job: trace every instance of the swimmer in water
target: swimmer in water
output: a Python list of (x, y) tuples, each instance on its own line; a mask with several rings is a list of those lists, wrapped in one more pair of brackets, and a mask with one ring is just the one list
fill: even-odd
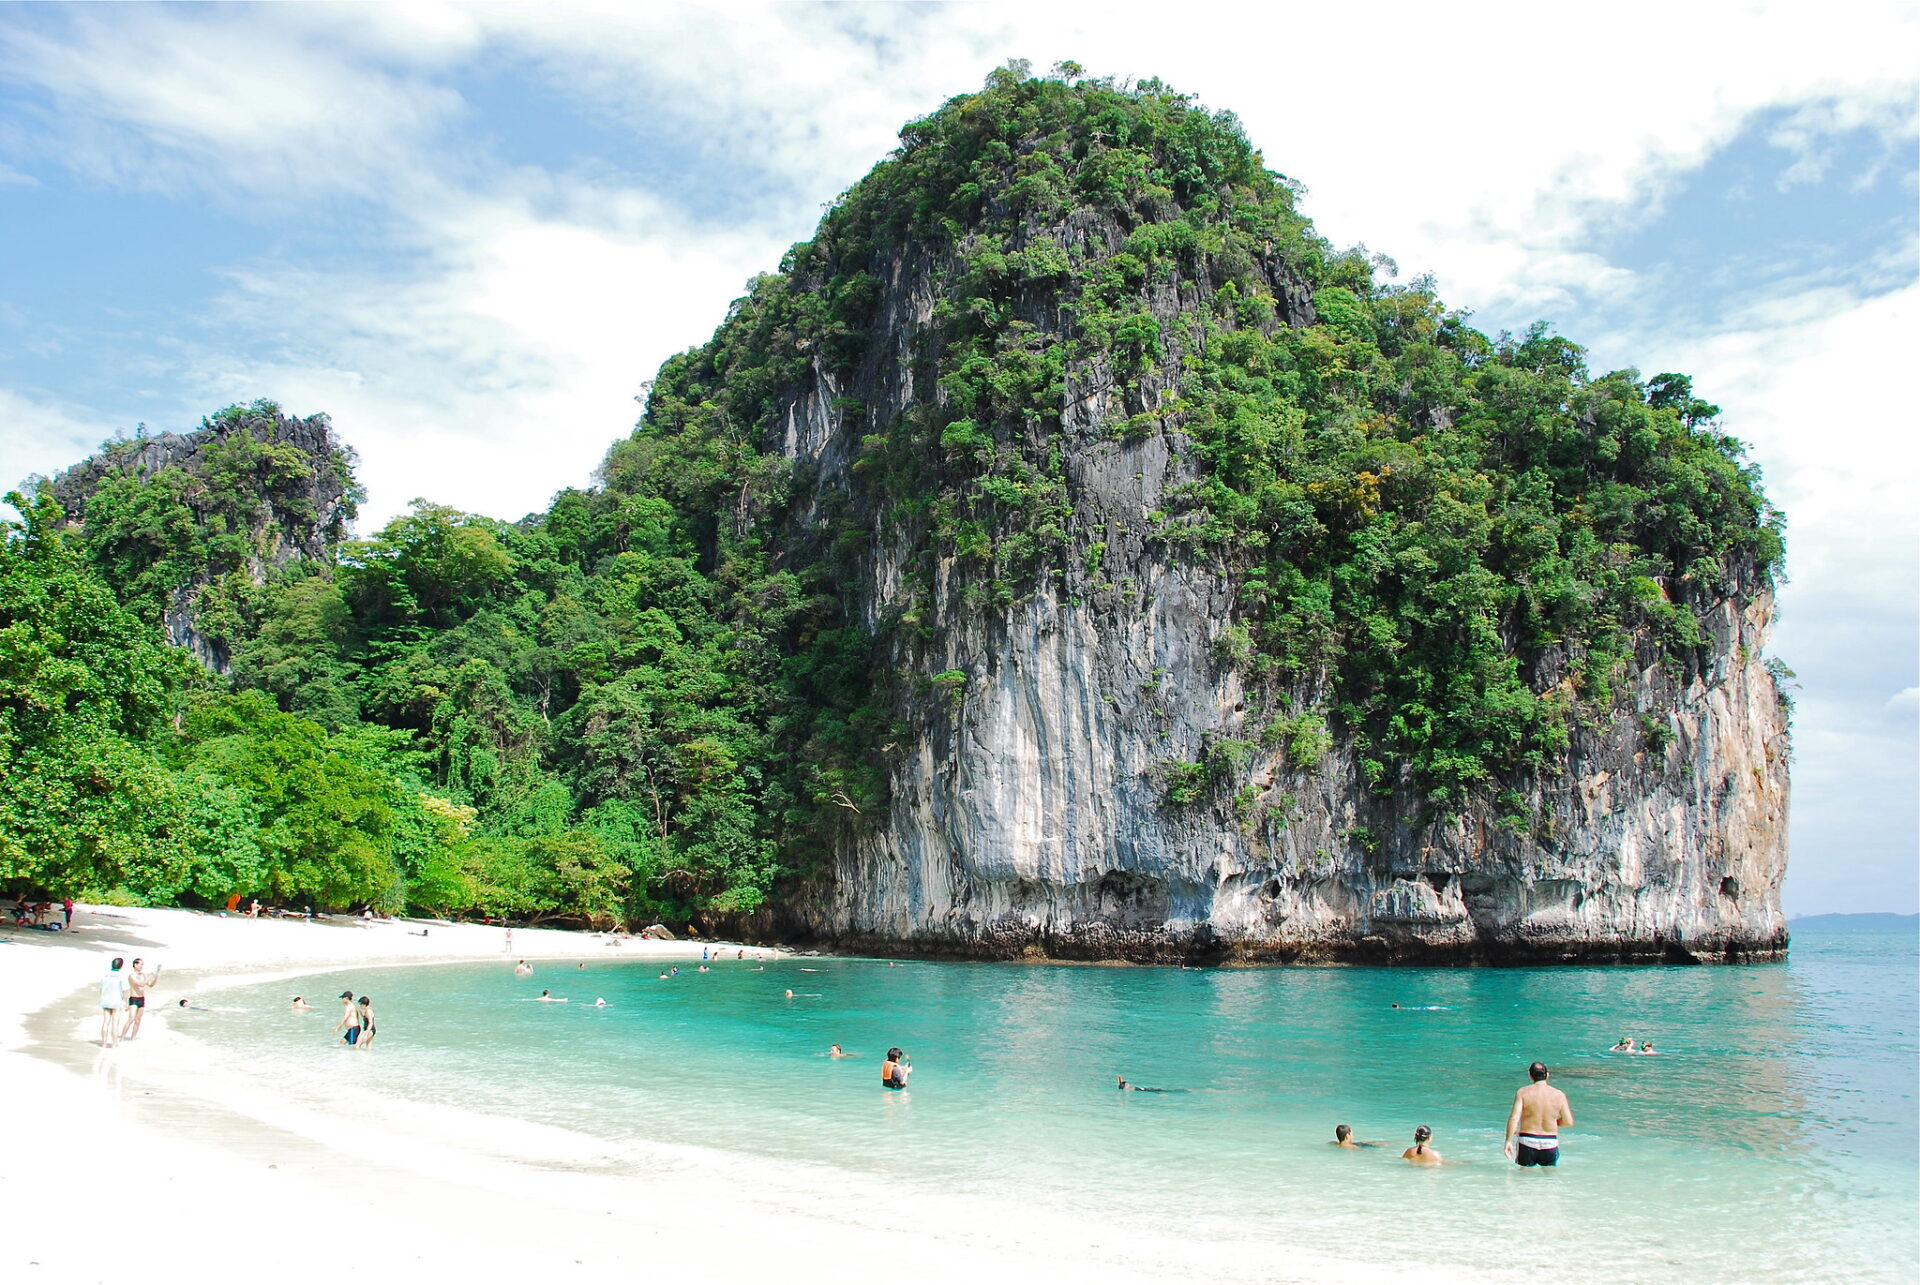
[(1130, 1083), (1124, 1076), (1117, 1076), (1117, 1090), (1122, 1091), (1157, 1093), (1165, 1093), (1186, 1092), (1183, 1090), (1144, 1086)]
[(543, 990), (538, 998), (538, 1002), (569, 1002), (565, 997), (551, 997), (549, 990)]
[(608, 1006), (607, 1003), (603, 997), (598, 997), (595, 1002), (594, 1007), (599, 1008), (603, 1008)]
[(1628, 1036), (1624, 1036), (1608, 1051), (1615, 1052), (1633, 1053), (1637, 1051), (1635, 1040)]
[(1429, 1127), (1423, 1125), (1417, 1127), (1414, 1134), (1414, 1145), (1403, 1152), (1403, 1158), (1413, 1164), (1423, 1166), (1436, 1166), (1444, 1163), (1440, 1154), (1430, 1146), (1431, 1132)]
[(1350, 1125), (1340, 1123), (1336, 1128), (1336, 1137), (1332, 1144), (1343, 1149), (1355, 1149), (1379, 1147), (1385, 1144), (1375, 1141), (1355, 1141), (1352, 1136), (1352, 1129)]
[(524, 976), (531, 975), (535, 970), (523, 959), (516, 963), (514, 970), (516, 976)]
[(313, 1007), (306, 1002), (302, 996), (295, 996), (292, 1002), (292, 1007), (291, 1011), (298, 1012), (308, 1012), (313, 1011)]
[(912, 1070), (910, 1060), (899, 1047), (893, 1047), (888, 1050), (882, 1069), (882, 1081), (884, 1088), (903, 1089), (907, 1087), (907, 1079)]
[(708, 965), (703, 964), (698, 967), (698, 972), (704, 974), (710, 971)]
[(787, 999), (791, 999), (795, 997), (795, 993), (790, 989), (784, 990), (784, 997)]
[(1640, 1055), (1647, 1056), (1654, 1056), (1659, 1055), (1655, 1048), (1652, 1040), (1648, 1039), (1643, 1039), (1640, 1050)]
[(847, 1053), (840, 1044), (835, 1043), (831, 1045), (827, 1055), (832, 1058), (843, 1058), (858, 1055)]

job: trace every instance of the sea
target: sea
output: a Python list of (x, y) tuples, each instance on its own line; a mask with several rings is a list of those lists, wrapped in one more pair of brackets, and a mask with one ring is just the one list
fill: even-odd
[[(1688, 967), (1203, 969), (1034, 965), (817, 957), (680, 962), (676, 976), (639, 961), (540, 964), (529, 978), (502, 962), (353, 970), (216, 992), (211, 1011), (179, 1028), (216, 1046), (222, 1066), (325, 1101), (343, 1089), (584, 1134), (612, 1155), (665, 1145), (722, 1164), (748, 1158), (827, 1189), (877, 1181), (895, 1195), (1054, 1211), (1083, 1223), (1198, 1242), (1230, 1240), (1274, 1247), (1276, 1278), (1290, 1246), (1351, 1260), (1489, 1279), (1578, 1281), (1908, 1281), (1920, 1276), (1920, 1125), (1916, 1125), (1920, 937), (1805, 933), (1782, 964)], [(1557, 1171), (1519, 1170), (1501, 1152), (1507, 1108), (1537, 1058), (1573, 1104)], [(380, 1034), (368, 1056), (349, 1055), (329, 1033), (342, 989), (373, 993)], [(882, 1088), (879, 1067), (890, 1045), (904, 1049), (915, 1068), (906, 1091)], [(1418, 1171), (1400, 1158), (1422, 1124), (1447, 1164)], [(1622, 1035), (1655, 1042), (1656, 1057), (1609, 1052)], [(1374, 1146), (1351, 1152), (1330, 1145), (1340, 1123)], [(321, 1011), (287, 1011), (296, 990)], [(1119, 1091), (1118, 1077), (1164, 1092)]]

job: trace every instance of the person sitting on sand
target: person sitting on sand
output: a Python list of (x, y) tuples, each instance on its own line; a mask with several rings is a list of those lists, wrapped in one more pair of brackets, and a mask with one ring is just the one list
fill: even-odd
[(1354, 1149), (1378, 1147), (1385, 1144), (1375, 1141), (1357, 1141), (1353, 1139), (1351, 1126), (1346, 1124), (1337, 1124), (1336, 1129), (1336, 1137), (1332, 1145), (1345, 1149)]
[(884, 1088), (903, 1089), (907, 1087), (907, 1079), (912, 1070), (910, 1061), (899, 1047), (893, 1047), (888, 1050), (882, 1069), (882, 1081)]
[(1416, 1128), (1414, 1135), (1414, 1145), (1403, 1152), (1403, 1158), (1413, 1164), (1424, 1166), (1436, 1166), (1444, 1163), (1440, 1154), (1430, 1146), (1431, 1131), (1429, 1127), (1422, 1125)]
[(291, 1011), (298, 1012), (308, 1012), (313, 1011), (313, 1007), (306, 1002), (302, 996), (296, 996), (293, 998)]
[(516, 963), (514, 970), (516, 976), (527, 976), (532, 974), (534, 970), (523, 958)]

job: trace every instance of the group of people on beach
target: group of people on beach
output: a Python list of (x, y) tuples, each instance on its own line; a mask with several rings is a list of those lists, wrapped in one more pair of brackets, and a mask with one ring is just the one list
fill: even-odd
[[(71, 929), (76, 904), (69, 896), (57, 902), (48, 899), (36, 900), (25, 894), (17, 896), (9, 918), (12, 927), (35, 927), (58, 931)], [(1, 924), (9, 919), (0, 919)]]
[(104, 1047), (112, 1047), (120, 1040), (130, 1040), (137, 1037), (145, 1011), (148, 990), (157, 980), (160, 969), (157, 963), (151, 971), (143, 971), (144, 960), (136, 957), (129, 969), (124, 957), (115, 956), (100, 983), (101, 1026), (99, 1043)]
[[(1548, 1084), (1549, 1070), (1537, 1060), (1528, 1067), (1529, 1083), (1516, 1092), (1506, 1125), (1504, 1153), (1522, 1167), (1557, 1167), (1560, 1151), (1559, 1130), (1575, 1123), (1566, 1094)], [(1423, 1123), (1415, 1128), (1412, 1145), (1404, 1150), (1401, 1158), (1416, 1166), (1436, 1166), (1447, 1163), (1432, 1145), (1432, 1129)], [(1354, 1140), (1351, 1125), (1336, 1124), (1334, 1146), (1344, 1149), (1384, 1147), (1384, 1142)]]

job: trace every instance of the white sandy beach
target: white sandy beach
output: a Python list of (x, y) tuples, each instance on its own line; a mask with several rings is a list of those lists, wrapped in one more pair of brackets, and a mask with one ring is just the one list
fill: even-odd
[[(389, 1100), (324, 1111), (223, 1071), (169, 1010), (183, 994), (216, 1006), (220, 986), (287, 976), (338, 969), (475, 960), (558, 962), (620, 958), (698, 959), (700, 942), (629, 941), (615, 946), (599, 935), (516, 928), (511, 958), (501, 928), (435, 924), (423, 939), (415, 923), (313, 924), (162, 910), (81, 907), (71, 933), (0, 929), (0, 1072), (10, 1125), (0, 1171), (0, 1209), (6, 1210), (0, 1277), (26, 1282), (337, 1280), (344, 1271), (361, 1280), (577, 1278), (683, 1271), (728, 1280), (835, 1281), (877, 1276), (922, 1282), (1411, 1279), (1409, 1275), (1252, 1243), (1192, 1243), (1137, 1237), (1027, 1209), (1016, 1215), (903, 1197), (852, 1176), (836, 1186), (750, 1156), (659, 1146), (639, 1165), (581, 1133)], [(141, 1037), (112, 1049), (98, 1047), (97, 980), (114, 954), (162, 965)], [(312, 997), (316, 1022), (332, 1023), (334, 1000)]]

